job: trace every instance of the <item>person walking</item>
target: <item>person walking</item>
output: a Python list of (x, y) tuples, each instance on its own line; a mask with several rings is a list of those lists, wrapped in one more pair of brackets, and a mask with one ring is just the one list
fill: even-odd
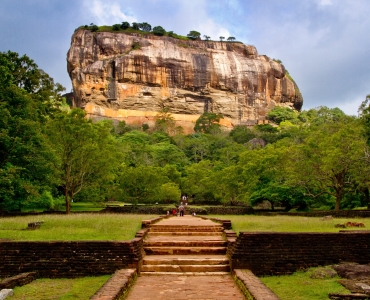
[(180, 217), (183, 216), (184, 216), (184, 211), (185, 209), (182, 203), (181, 204), (179, 207)]

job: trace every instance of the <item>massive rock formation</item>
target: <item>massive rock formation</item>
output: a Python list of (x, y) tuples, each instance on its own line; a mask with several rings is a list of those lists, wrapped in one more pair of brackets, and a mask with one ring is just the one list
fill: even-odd
[(223, 114), (222, 126), (230, 128), (236, 125), (252, 125), (265, 122), (266, 114), (276, 105), (286, 106), (297, 110), (301, 109), (303, 101), (297, 86), (289, 77), (283, 65), (263, 55), (258, 55), (256, 47), (235, 42), (186, 41), (169, 37), (159, 37), (151, 34), (143, 35), (132, 33), (96, 32), (80, 29), (73, 34), (70, 48), (67, 55), (68, 71), (74, 88), (74, 105), (85, 109), (90, 117), (109, 118), (124, 120), (129, 124), (139, 124), (146, 123), (152, 127), (158, 112), (166, 108), (186, 133), (192, 132), (196, 119), (205, 111)]

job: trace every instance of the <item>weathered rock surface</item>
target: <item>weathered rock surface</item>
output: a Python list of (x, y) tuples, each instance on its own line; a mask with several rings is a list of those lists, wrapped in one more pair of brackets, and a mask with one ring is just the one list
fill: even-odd
[(356, 263), (345, 263), (334, 266), (333, 265), (333, 269), (337, 272), (340, 277), (348, 279), (359, 279), (357, 280), (366, 279), (370, 279), (370, 264), (365, 265), (361, 265)]
[(94, 33), (88, 30), (79, 29), (73, 34), (70, 48), (67, 55), (68, 71), (74, 88), (74, 105), (85, 109), (90, 117), (106, 117), (125, 121), (129, 124), (153, 124), (156, 115), (162, 108), (167, 108), (181, 127), (187, 132), (191, 132), (195, 121), (203, 112), (207, 111), (224, 114), (222, 125), (230, 128), (236, 125), (253, 125), (257, 123), (263, 123), (269, 110), (278, 105), (290, 107), (298, 110), (302, 107), (303, 101), (297, 86), (287, 75), (283, 65), (263, 55), (258, 55), (256, 47), (239, 43), (204, 41), (187, 41), (166, 37), (147, 35), (105, 32)]

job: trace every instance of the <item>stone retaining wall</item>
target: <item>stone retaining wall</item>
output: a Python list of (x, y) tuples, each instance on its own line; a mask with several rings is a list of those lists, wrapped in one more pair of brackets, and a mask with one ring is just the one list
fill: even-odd
[(125, 295), (134, 282), (137, 274), (137, 269), (122, 269), (116, 271), (114, 275), (89, 299), (92, 300), (116, 300), (121, 299), (122, 296)]
[(331, 211), (326, 211), (304, 212), (275, 212), (263, 210), (257, 211), (259, 210), (255, 210), (253, 214), (260, 215), (270, 216), (281, 215), (292, 216), (313, 217), (320, 217), (329, 216), (329, 215), (335, 218), (369, 218), (370, 216), (370, 210), (353, 210)]
[(243, 270), (235, 269), (233, 272), (234, 279), (241, 289), (245, 295), (247, 299), (260, 300), (278, 300), (280, 299), (257, 277), (249, 270)]
[(24, 273), (11, 277), (3, 279), (5, 280), (0, 281), (0, 290), (3, 289), (12, 289), (17, 286), (22, 286), (27, 284), (35, 280), (37, 276), (37, 273), (35, 272), (27, 272), (29, 273)]
[[(253, 214), (253, 208), (246, 206), (215, 206), (199, 207), (190, 205), (185, 207), (185, 214), (190, 214), (194, 212), (198, 215), (205, 215), (209, 214), (216, 215), (234, 215)], [(129, 206), (113, 207), (108, 207), (101, 211), (101, 213), (123, 213), (146, 214), (152, 214), (165, 215), (168, 209), (167, 207), (157, 206), (133, 206)]]
[(263, 232), (241, 232), (235, 242), (230, 255), (232, 268), (235, 269), (250, 269), (255, 275), (289, 274), (301, 269), (312, 267), (334, 264), (344, 261), (366, 264), (370, 262), (370, 232), (358, 232), (320, 233), (285, 233)]
[(37, 272), (39, 277), (59, 278), (64, 277), (68, 278), (86, 276), (95, 276), (114, 273), (116, 270), (126, 268), (138, 268), (143, 256), (143, 238), (136, 238), (130, 241), (54, 241), (46, 242), (4, 241), (0, 242), (0, 255), (1, 259), (0, 268), (0, 277), (6, 277), (15, 275), (24, 272)]

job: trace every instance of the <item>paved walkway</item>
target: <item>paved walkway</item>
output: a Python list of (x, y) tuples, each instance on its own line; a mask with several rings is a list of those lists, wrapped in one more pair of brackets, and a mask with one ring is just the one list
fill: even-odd
[(166, 219), (164, 219), (157, 223), (153, 225), (153, 227), (158, 226), (166, 225), (167, 226), (180, 226), (178, 225), (185, 226), (211, 226), (220, 225), (210, 220), (205, 220), (198, 217), (188, 216), (190, 215), (186, 215), (183, 217), (173, 217)]
[[(129, 300), (161, 300), (165, 299), (178, 300), (192, 299), (203, 300), (240, 300), (245, 299), (239, 288), (236, 285), (229, 272), (217, 272), (217, 264), (221, 270), (225, 269), (224, 262), (228, 270), (228, 260), (225, 254), (221, 255), (215, 255), (211, 253), (205, 254), (208, 249), (223, 243), (222, 232), (219, 224), (212, 221), (186, 215), (183, 217), (172, 217), (161, 221), (151, 226), (150, 232), (145, 241), (148, 248), (153, 244), (157, 247), (161, 246), (169, 248), (182, 244), (178, 248), (189, 248), (194, 249), (199, 248), (199, 254), (190, 253), (186, 252), (187, 255), (156, 255), (152, 253), (144, 258), (144, 264), (143, 269), (158, 270), (159, 272), (155, 273), (142, 272), (126, 299)], [(211, 272), (206, 272), (208, 268), (213, 268)], [(207, 249), (201, 248), (202, 244)], [(147, 253), (152, 252), (147, 248)], [(181, 230), (177, 227), (181, 225)], [(173, 273), (169, 270), (175, 270)], [(187, 275), (191, 273), (195, 275)], [(192, 272), (193, 269), (197, 270)]]
[(165, 299), (178, 300), (192, 299), (201, 300), (243, 300), (245, 299), (241, 292), (232, 279), (231, 275), (193, 276), (171, 275), (150, 275), (139, 277), (133, 288), (128, 295), (127, 300), (161, 300)]

